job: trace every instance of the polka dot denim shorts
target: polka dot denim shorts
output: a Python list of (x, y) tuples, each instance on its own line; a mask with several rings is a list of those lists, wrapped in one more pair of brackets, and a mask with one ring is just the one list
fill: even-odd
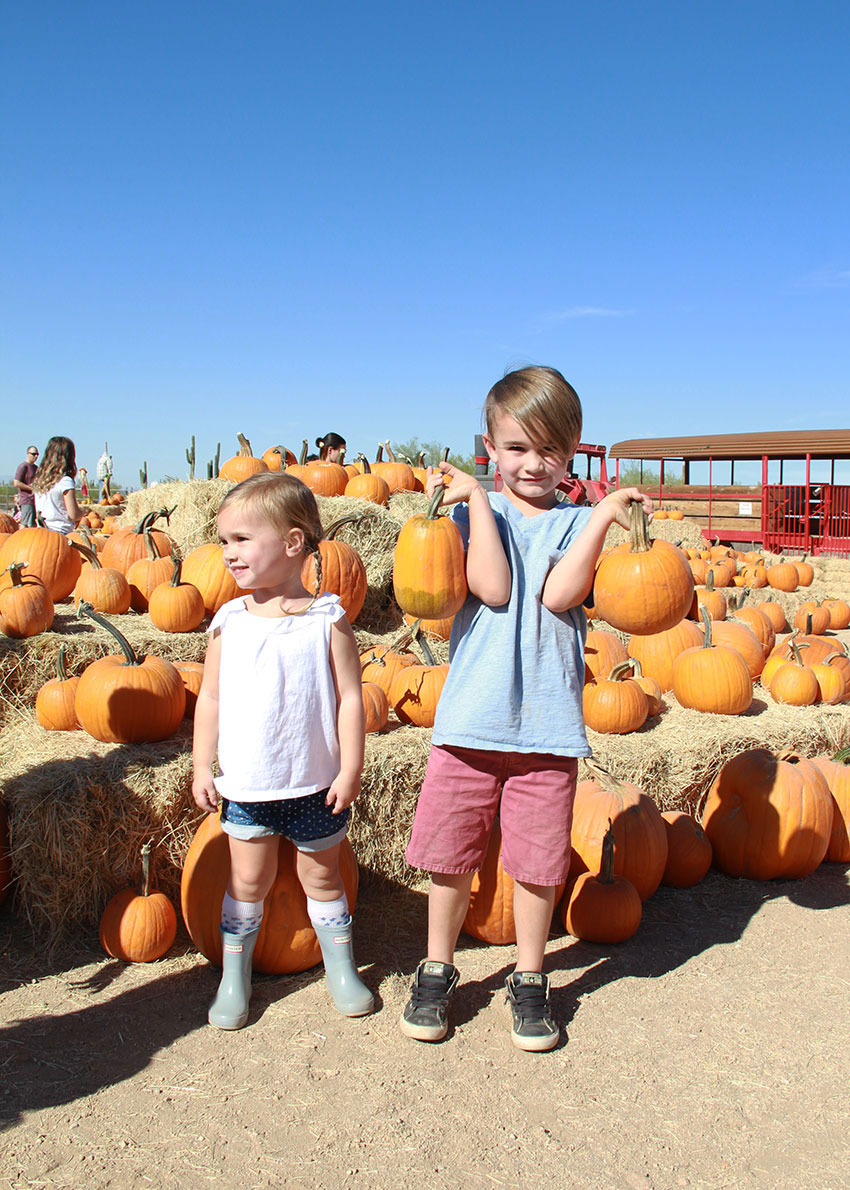
[(307, 796), (274, 801), (241, 803), (222, 797), (221, 823), (223, 831), (235, 838), (247, 840), (274, 835), (281, 835), (291, 840), (299, 850), (307, 852), (323, 851), (340, 842), (347, 834), (350, 807), (335, 815), (325, 801), (328, 789)]

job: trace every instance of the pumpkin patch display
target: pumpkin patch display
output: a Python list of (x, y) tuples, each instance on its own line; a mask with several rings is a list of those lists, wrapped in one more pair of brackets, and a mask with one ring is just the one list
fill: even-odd
[(139, 656), (128, 641), (112, 623), (94, 611), (90, 604), (80, 603), (78, 613), (95, 621), (115, 638), (121, 649), (121, 654), (103, 657), (91, 663), (81, 675), (75, 698), (77, 719), (84, 730), (103, 742), (132, 743), (162, 740), (173, 734), (183, 718), (185, 707), (185, 687), (174, 666), (166, 660), (150, 656)]
[(739, 754), (725, 764), (710, 788), (702, 817), (702, 826), (712, 845), (714, 865), (727, 875), (759, 880), (802, 878), (815, 870), (826, 854), (831, 836), (834, 804), (826, 778), (818, 766), (792, 752), (777, 756), (765, 749), (752, 749)]
[(441, 486), (436, 489), (425, 514), (412, 517), (402, 526), (395, 549), (393, 567), (393, 588), (397, 602), (404, 612), (425, 619), (440, 619), (455, 615), (466, 601), (465, 551), (460, 531), (450, 518), (437, 514), (445, 492)]
[(563, 913), (564, 925), (569, 933), (580, 940), (604, 944), (616, 943), (628, 940), (638, 929), (642, 915), (642, 902), (634, 885), (624, 876), (615, 874), (615, 837), (610, 818), (603, 839), (598, 876), (588, 872), (581, 873), (576, 880)]
[[(277, 876), (266, 899), (263, 921), (253, 954), (253, 970), (268, 974), (281, 974), (305, 971), (322, 961), (319, 943), (308, 916), (306, 898), (296, 873), (296, 850), (291, 841), (281, 836), (279, 840)], [(192, 841), (185, 859), (181, 883), (181, 903), (184, 922), (194, 945), (211, 962), (221, 966), (221, 935), (219, 929), (222, 899), (230, 876), (230, 859), (228, 837), (221, 829), (219, 816), (211, 813), (201, 824)], [(354, 853), (346, 837), (340, 846), (339, 861), (343, 883), (352, 914), (356, 906), (359, 875)]]
[(141, 847), (142, 883), (138, 890), (131, 888), (120, 891), (107, 904), (100, 921), (99, 934), (102, 945), (108, 956), (128, 962), (151, 962), (163, 956), (170, 948), (176, 936), (177, 925), (176, 912), (171, 902), (163, 893), (151, 888), (150, 858), (151, 846), (147, 843)]

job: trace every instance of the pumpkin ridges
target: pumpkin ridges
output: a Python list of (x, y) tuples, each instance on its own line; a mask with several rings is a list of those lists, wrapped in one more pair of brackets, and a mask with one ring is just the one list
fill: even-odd
[(464, 604), (467, 594), (464, 547), (460, 531), (450, 518), (437, 515), (444, 493), (444, 485), (438, 485), (425, 514), (412, 517), (402, 527), (396, 543), (393, 566), (393, 587), (396, 600), (404, 612), (425, 619), (440, 619), (455, 615)]

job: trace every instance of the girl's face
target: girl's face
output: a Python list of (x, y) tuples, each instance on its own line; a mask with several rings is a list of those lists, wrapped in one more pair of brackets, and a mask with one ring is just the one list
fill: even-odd
[(283, 593), (297, 578), (300, 583), (300, 573), (303, 560), (304, 538), (302, 530), (293, 528), (282, 536), (281, 531), (252, 509), (238, 504), (233, 504), (224, 508), (218, 515), (218, 529), (223, 548), (223, 561), (240, 588)]
[(344, 460), (344, 456), (347, 448), (345, 444), (339, 447), (329, 447), (327, 451), (327, 461), (342, 464)]
[(554, 491), (565, 475), (567, 458), (555, 444), (541, 446), (533, 442), (524, 428), (510, 415), (504, 413), (497, 416), (493, 428), (492, 438), (485, 434), (484, 441), (490, 458), (498, 467), (506, 489), (522, 503), (541, 510), (554, 505)]

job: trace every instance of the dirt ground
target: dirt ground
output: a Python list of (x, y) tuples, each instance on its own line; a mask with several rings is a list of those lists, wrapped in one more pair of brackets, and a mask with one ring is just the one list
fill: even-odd
[(646, 904), (641, 929), (629, 943), (607, 949), (553, 934), (548, 955), (555, 1008), (567, 1035), (549, 1055), (524, 1054), (512, 1048), (503, 988), (515, 952), (462, 939), (457, 961), (464, 980), (454, 1002), (452, 1027), (444, 1043), (427, 1046), (404, 1038), (396, 1027), (410, 975), (424, 949), (425, 893), (366, 887), (357, 910), (358, 952), (365, 979), (379, 996), (376, 1015), (353, 1021), (335, 1016), (317, 971), (296, 977), (257, 977), (248, 1028), (228, 1035), (209, 1029), (204, 1018), (217, 974), (180, 936), (168, 959), (132, 967), (104, 958), (92, 938), (49, 956), (33, 944), (9, 908), (0, 911), (0, 1063), (0, 1186), (6, 1187), (341, 1187), (482, 1187), (548, 1185), (571, 1187), (782, 1187), (829, 1190), (848, 1185), (850, 1154), (850, 887), (844, 868), (826, 864), (805, 881), (762, 884), (712, 874), (692, 891), (659, 890)]

